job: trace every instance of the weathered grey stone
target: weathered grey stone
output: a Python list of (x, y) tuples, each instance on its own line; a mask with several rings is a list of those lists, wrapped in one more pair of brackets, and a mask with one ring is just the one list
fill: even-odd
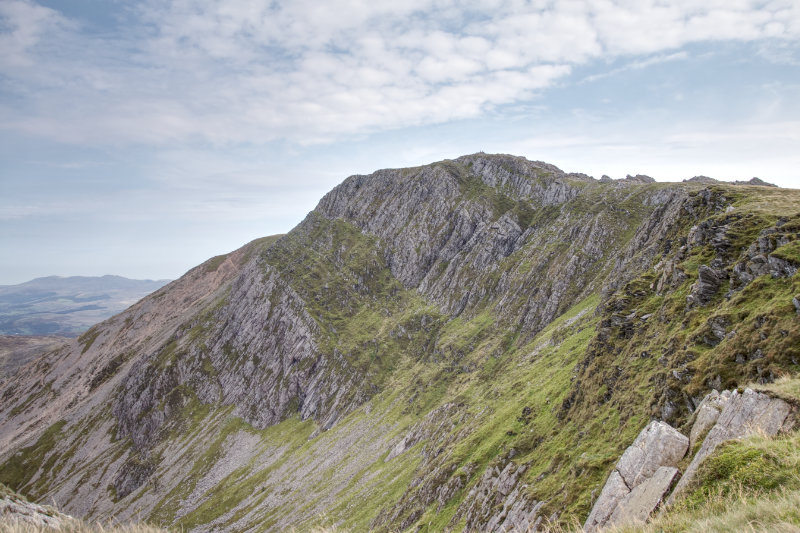
[(646, 175), (638, 174), (634, 176), (627, 174), (625, 180), (625, 181), (642, 184), (651, 183), (655, 182), (655, 179), (651, 177)]
[(730, 391), (724, 391), (720, 393), (714, 390), (703, 399), (695, 413), (695, 419), (691, 429), (689, 437), (690, 441), (690, 449), (694, 449), (695, 444), (706, 435), (706, 434), (716, 422), (720, 413), (729, 399), (731, 394)]
[[(584, 525), (584, 531), (591, 532), (606, 526), (618, 507), (632, 491), (649, 482), (662, 467), (674, 468), (685, 454), (690, 440), (666, 423), (659, 421), (652, 421), (637, 437), (632, 445), (625, 451), (608, 480)], [(655, 500), (649, 512), (657, 505), (674, 478), (675, 471), (668, 483), (664, 481), (668, 471), (664, 470), (651, 485), (638, 490), (632, 503), (619, 513), (633, 513), (637, 516), (644, 513), (642, 509), (650, 500)], [(667, 486), (657, 497), (653, 495), (666, 483)]]
[(595, 503), (584, 525), (584, 531), (591, 533), (596, 531), (607, 523), (620, 501), (627, 496), (630, 492), (629, 488), (622, 477), (617, 470), (614, 470), (609, 477), (604, 486), (598, 499)]
[(706, 437), (700, 449), (695, 456), (669, 498), (668, 503), (672, 503), (691, 481), (702, 461), (712, 453), (721, 444), (729, 440), (746, 437), (754, 434), (775, 435), (783, 428), (791, 409), (787, 402), (746, 388), (741, 394), (737, 391), (733, 392), (724, 407), (716, 423)]
[(52, 508), (42, 506), (11, 495), (0, 497), (0, 520), (4, 523), (18, 523), (31, 525), (37, 528), (59, 530), (75, 518), (61, 513)]
[(537, 514), (545, 502), (533, 502), (532, 506), (524, 499), (515, 499), (513, 503), (506, 513), (506, 517), (499, 529), (502, 532), (514, 532), (527, 533), (536, 530), (536, 523), (542, 520)]
[(798, 269), (796, 265), (786, 260), (769, 254), (768, 261), (769, 270), (773, 277), (777, 278), (784, 277), (791, 277), (796, 273)]
[(658, 421), (652, 421), (637, 437), (633, 444), (624, 452), (617, 465), (617, 469), (628, 486), (633, 488), (652, 476), (660, 466), (675, 466), (683, 457), (688, 449), (689, 439), (668, 424)]
[(655, 288), (657, 293), (662, 294), (667, 290), (675, 287), (681, 284), (687, 277), (685, 273), (679, 268), (674, 260), (666, 260), (660, 266), (661, 274)]
[(438, 442), (454, 428), (454, 424), (451, 419), (458, 411), (458, 405), (451, 403), (446, 403), (427, 414), (420, 422), (416, 424), (406, 433), (401, 440), (394, 445), (385, 459), (385, 462), (388, 462), (423, 440), (433, 440), (437, 446), (442, 443)]
[(477, 485), (469, 493), (455, 513), (454, 522), (458, 521), (455, 517), (463, 517), (465, 521), (464, 531), (510, 532), (515, 531), (526, 532), (535, 530), (535, 525), (540, 518), (537, 514), (543, 503), (532, 499), (526, 495), (526, 485), (518, 483), (522, 476), (527, 469), (527, 465), (518, 465), (510, 461), (501, 471), (495, 467), (487, 468)]
[(692, 291), (687, 297), (687, 302), (690, 306), (705, 305), (712, 299), (719, 289), (724, 278), (724, 272), (720, 272), (706, 265), (701, 265), (698, 270), (698, 279), (692, 287)]
[(796, 309), (798, 315), (800, 315), (800, 295), (792, 298), (792, 302), (794, 306)]
[(608, 521), (608, 525), (619, 526), (636, 522), (645, 522), (653, 511), (659, 506), (678, 474), (678, 468), (665, 466), (660, 468), (648, 479), (632, 489), (630, 493), (621, 499)]
[(727, 318), (719, 316), (716, 316), (709, 319), (707, 322), (712, 335), (711, 339), (707, 337), (705, 339), (708, 344), (715, 346), (725, 339), (727, 334), (727, 327), (729, 326), (729, 322)]

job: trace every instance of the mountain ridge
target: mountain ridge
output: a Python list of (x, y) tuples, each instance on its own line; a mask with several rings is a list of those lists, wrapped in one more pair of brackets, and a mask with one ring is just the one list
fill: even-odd
[[(681, 425), (709, 389), (771, 379), (797, 370), (794, 294), (800, 293), (796, 275), (800, 192), (751, 186), (696, 183), (666, 184), (640, 180), (600, 181), (514, 156), (478, 154), (409, 169), (392, 169), (349, 178), (322, 198), (316, 209), (288, 235), (258, 240), (228, 255), (213, 258), (29, 368), (30, 379), (1, 383), (0, 481), (35, 498), (55, 498), (68, 513), (84, 517), (147, 516), (158, 523), (196, 529), (278, 529), (317, 522), (320, 511), (355, 529), (402, 530), (431, 522), (432, 530), (500, 528), (510, 508), (530, 526), (542, 517), (586, 517), (594, 488), (651, 416)], [(24, 469), (15, 468), (11, 453), (21, 454)], [(613, 438), (601, 430), (606, 424), (618, 429)]]

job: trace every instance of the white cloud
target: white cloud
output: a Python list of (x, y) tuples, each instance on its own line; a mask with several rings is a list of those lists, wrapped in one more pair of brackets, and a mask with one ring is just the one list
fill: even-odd
[(688, 0), (673, 2), (613, 0), (514, 2), (434, 0), (384, 1), (348, 0), (296, 0), (289, 2), (201, 0), (150, 1), (129, 12), (124, 31), (112, 36), (83, 33), (78, 23), (28, 0), (10, 0), (1, 4), (0, 72), (8, 81), (0, 89), (0, 128), (62, 141), (86, 144), (164, 143), (198, 140), (219, 145), (287, 139), (298, 143), (321, 142), (374, 131), (481, 116), (499, 105), (523, 102), (588, 61), (626, 56), (638, 57), (631, 68), (683, 57), (677, 49), (688, 43), (712, 40), (797, 40), (800, 35), (800, 8), (792, 1), (713, 0), (700, 3)]

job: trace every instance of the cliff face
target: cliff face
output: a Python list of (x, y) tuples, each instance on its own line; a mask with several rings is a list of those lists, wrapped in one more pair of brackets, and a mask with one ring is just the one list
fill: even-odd
[(43, 356), (0, 383), (0, 480), (34, 498), (56, 502), (68, 513), (89, 518), (149, 517), (154, 522), (200, 530), (280, 529), (326, 519), (354, 527), (394, 530), (428, 523), (432, 529), (523, 529), (548, 518), (586, 517), (592, 495), (625, 447), (653, 416), (677, 425), (686, 422), (707, 392), (753, 381), (767, 382), (798, 365), (796, 310), (800, 194), (795, 191), (701, 183), (661, 184), (639, 179), (602, 182), (518, 157), (477, 154), (431, 165), (350, 177), (324, 197), (300, 225), (284, 236), (258, 240), (229, 255), (214, 258), (120, 314), (96, 326), (68, 346)]

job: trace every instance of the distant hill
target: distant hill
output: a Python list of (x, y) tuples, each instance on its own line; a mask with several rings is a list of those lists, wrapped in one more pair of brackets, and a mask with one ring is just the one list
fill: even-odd
[(13, 335), (62, 335), (73, 336), (125, 309), (145, 296), (165, 285), (171, 280), (137, 280), (110, 275), (99, 277), (88, 277), (80, 276), (66, 277), (52, 276), (34, 279), (21, 284), (0, 286), (0, 334)]

